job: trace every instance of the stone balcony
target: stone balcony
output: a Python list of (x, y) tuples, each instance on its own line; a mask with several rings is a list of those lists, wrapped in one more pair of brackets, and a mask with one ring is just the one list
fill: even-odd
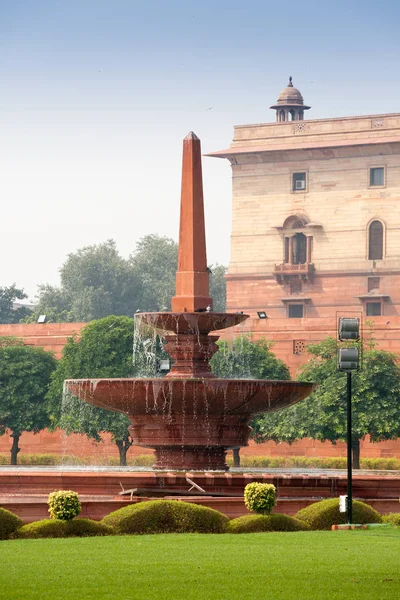
[(280, 263), (275, 265), (273, 273), (278, 283), (282, 283), (286, 280), (296, 277), (302, 280), (312, 280), (313, 275), (314, 271), (314, 264), (312, 263), (297, 264), (285, 263)]

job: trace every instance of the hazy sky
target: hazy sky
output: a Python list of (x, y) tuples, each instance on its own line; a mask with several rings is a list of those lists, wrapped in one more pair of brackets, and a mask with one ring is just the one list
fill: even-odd
[[(260, 123), (275, 119), (268, 107), (275, 102), (290, 74), (311, 108), (307, 116), (313, 118), (400, 111), (399, 36), (400, 6), (396, 0), (296, 1), (245, 0), (167, 0), (0, 0), (0, 257), (0, 287), (14, 282), (34, 297), (37, 283), (59, 283), (58, 270), (69, 252), (83, 246), (114, 238), (123, 257), (134, 251), (136, 241), (150, 232), (177, 238), (182, 138), (192, 129), (201, 139), (204, 153), (230, 146), (234, 124)], [(209, 262), (229, 263), (231, 176), (228, 161), (204, 158), (203, 168)]]

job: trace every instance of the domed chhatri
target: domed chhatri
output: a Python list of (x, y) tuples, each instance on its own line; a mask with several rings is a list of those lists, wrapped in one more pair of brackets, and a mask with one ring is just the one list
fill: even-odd
[(304, 100), (300, 91), (292, 85), (292, 77), (289, 77), (289, 82), (286, 88), (283, 89), (280, 94), (276, 104), (269, 108), (276, 110), (276, 121), (281, 122), (300, 120), (304, 120), (304, 111), (309, 109), (312, 107), (304, 105)]
[(191, 470), (226, 470), (225, 456), (228, 449), (247, 445), (250, 433), (249, 421), (255, 414), (275, 411), (300, 401), (311, 393), (313, 384), (288, 381), (242, 380), (217, 380), (211, 371), (208, 361), (218, 349), (216, 342), (219, 336), (208, 333), (237, 325), (249, 317), (240, 313), (213, 313), (212, 300), (209, 294), (209, 274), (206, 257), (200, 140), (191, 132), (184, 140), (178, 269), (176, 276), (176, 294), (172, 300), (172, 312), (154, 313), (140, 313), (134, 317), (159, 330), (166, 341), (165, 347), (173, 360), (173, 365), (166, 378), (148, 379), (108, 379), (66, 380), (66, 387), (72, 394), (93, 405), (126, 414), (132, 423), (129, 430), (135, 444), (154, 449), (156, 456), (155, 468)]

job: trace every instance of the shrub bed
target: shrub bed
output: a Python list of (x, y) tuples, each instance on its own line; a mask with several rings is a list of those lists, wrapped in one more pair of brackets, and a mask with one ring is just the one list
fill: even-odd
[(382, 522), (385, 523), (389, 523), (395, 525), (396, 527), (400, 527), (400, 513), (388, 513), (390, 514), (382, 515)]
[(0, 507), (0, 540), (4, 540), (8, 539), (23, 525), (23, 521), (16, 515), (10, 511)]
[(100, 522), (85, 518), (77, 518), (67, 522), (66, 537), (82, 537), (101, 536), (112, 535), (115, 533), (112, 527)]
[[(330, 530), (332, 525), (346, 523), (347, 521), (346, 513), (339, 512), (339, 498), (332, 498), (312, 504), (298, 512), (295, 517), (309, 525), (312, 530)], [(382, 516), (370, 506), (360, 501), (353, 500), (353, 522), (358, 524), (371, 523), (382, 523)]]
[(54, 519), (46, 519), (30, 523), (21, 527), (16, 533), (15, 537), (26, 539), (49, 538), (78, 537), (86, 537), (112, 535), (114, 534), (113, 528), (102, 523), (88, 519), (78, 519), (80, 518), (69, 521)]
[(259, 515), (246, 515), (232, 520), (226, 525), (225, 530), (226, 533), (252, 533), (278, 531), (285, 532), (301, 531), (310, 529), (307, 524), (293, 517), (283, 514), (272, 514), (267, 516)]
[(49, 538), (60, 538), (65, 537), (67, 530), (67, 522), (55, 519), (45, 519), (27, 524), (21, 527), (16, 534), (16, 537), (24, 539)]
[(186, 533), (223, 533), (225, 525), (229, 521), (227, 517), (221, 513), (210, 508), (189, 503), (171, 500), (157, 500), (153, 501), (143, 502), (127, 506), (112, 513), (103, 518), (102, 523), (113, 527), (117, 533), (124, 534)]

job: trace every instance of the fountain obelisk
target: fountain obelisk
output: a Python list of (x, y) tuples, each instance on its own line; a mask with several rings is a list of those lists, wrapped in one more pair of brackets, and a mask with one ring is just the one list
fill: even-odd
[(207, 266), (203, 192), (201, 153), (201, 144), (199, 138), (191, 131), (183, 140), (182, 178), (180, 215), (179, 249), (178, 254), (178, 270), (176, 274), (176, 294), (172, 299), (172, 312), (176, 313), (189, 312), (204, 310), (208, 307), (212, 308), (212, 299), (209, 295), (209, 274)]

